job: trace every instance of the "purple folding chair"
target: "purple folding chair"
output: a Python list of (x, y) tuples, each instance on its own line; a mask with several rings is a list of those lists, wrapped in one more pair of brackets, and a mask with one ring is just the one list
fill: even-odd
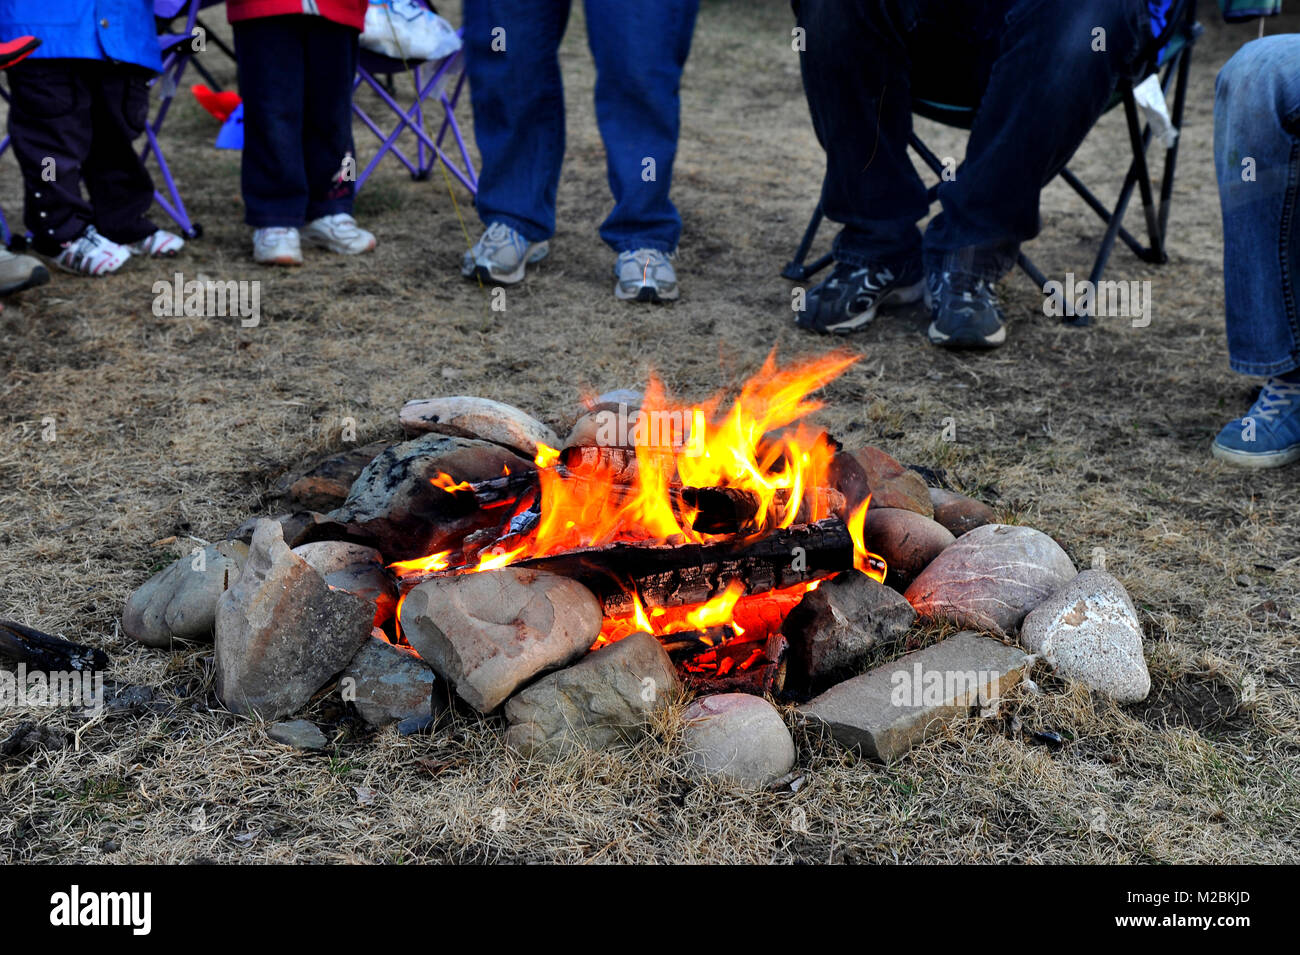
[[(418, 63), (386, 56), (362, 48), (354, 87), (353, 111), (361, 121), (380, 141), (380, 148), (356, 179), (357, 192), (384, 156), (390, 154), (403, 164), (415, 180), (426, 180), (438, 160), (474, 196), (477, 191), (477, 174), (455, 116), (455, 108), (464, 85), (463, 50), (459, 50), (440, 60)], [(356, 100), (356, 92), (364, 83), (392, 112), (398, 124), (386, 133)], [(391, 92), (395, 75), (409, 72), (412, 76), (414, 99), (409, 106), (402, 106)], [(430, 137), (424, 127), (426, 100), (433, 100), (431, 120), (437, 118), (437, 107), (441, 106), (442, 120), (436, 137)], [(416, 139), (416, 155), (414, 162), (398, 147), (397, 141), (406, 130)], [(449, 131), (454, 140), (460, 161), (442, 148)], [(390, 83), (387, 89), (378, 77), (386, 77)]]
[[(154, 194), (155, 201), (174, 221), (187, 238), (196, 238), (202, 235), (202, 225), (191, 220), (158, 139), (159, 134), (180, 85), (181, 78), (187, 68), (206, 44), (206, 30), (195, 27), (200, 8), (216, 5), (224, 0), (154, 0), (154, 16), (168, 22), (167, 32), (159, 33), (158, 40), (163, 62), (162, 71), (149, 84), (160, 89), (160, 103), (153, 117), (145, 126), (146, 140), (141, 149), (142, 161), (153, 155), (161, 173), (166, 195), (156, 189)], [(183, 17), (183, 27), (176, 31), (170, 24), (176, 17)], [(200, 36), (205, 38), (203, 44), (198, 43)]]

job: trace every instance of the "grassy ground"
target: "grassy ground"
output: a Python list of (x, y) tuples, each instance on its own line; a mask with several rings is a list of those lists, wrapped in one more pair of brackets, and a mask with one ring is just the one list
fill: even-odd
[[(971, 720), (925, 743), (889, 769), (855, 760), (816, 740), (799, 739), (806, 784), (795, 794), (745, 794), (687, 780), (671, 717), (644, 746), (540, 769), (509, 756), (494, 721), (465, 720), (430, 737), (368, 736), (337, 722), (329, 755), (305, 756), (268, 742), (263, 726), (219, 712), (213, 697), (210, 647), (174, 654), (137, 648), (117, 630), (122, 601), (153, 569), (265, 508), (264, 492), (287, 467), (339, 443), (346, 418), (356, 420), (358, 441), (397, 437), (396, 410), (407, 397), (479, 393), (515, 403), (563, 429), (582, 390), (639, 385), (654, 368), (677, 394), (696, 399), (751, 372), (775, 343), (784, 357), (819, 352), (829, 345), (792, 328), (789, 285), (777, 276), (813, 203), (822, 160), (808, 121), (783, 2), (706, 2), (683, 87), (684, 128), (675, 188), (686, 222), (680, 265), (685, 295), (673, 308), (628, 308), (611, 297), (610, 256), (595, 233), (610, 204), (591, 104), (593, 75), (578, 9), (561, 54), (568, 85), (569, 145), (552, 258), (494, 313), (485, 292), (455, 275), (469, 202), (441, 178), (415, 183), (391, 163), (365, 186), (357, 213), (381, 240), (377, 255), (345, 261), (316, 254), (294, 273), (255, 268), (240, 215), (237, 154), (212, 150), (217, 125), (182, 95), (163, 137), (193, 213), (207, 228), (173, 266), (138, 262), (103, 282), (63, 277), (4, 306), (0, 327), (0, 614), (101, 647), (112, 655), (114, 679), (160, 687), (156, 705), (84, 723), (63, 712), (37, 716), (76, 738), (0, 765), (0, 856), (12, 861), (864, 861), (1207, 862), (1297, 860), (1300, 754), (1300, 531), (1295, 468), (1263, 475), (1225, 469), (1207, 454), (1213, 432), (1248, 404), (1251, 384), (1226, 369), (1218, 210), (1211, 158), (1213, 74), (1256, 29), (1211, 22), (1196, 52), (1167, 266), (1153, 268), (1117, 251), (1109, 277), (1152, 282), (1151, 326), (1110, 319), (1086, 330), (1063, 328), (1041, 315), (1038, 293), (1018, 274), (1002, 283), (1011, 323), (1008, 346), (991, 356), (954, 356), (927, 346), (920, 309), (887, 318), (848, 343), (863, 359), (826, 392), (825, 424), (848, 443), (879, 443), (904, 461), (944, 468), (957, 485), (1058, 538), (1082, 568), (1098, 557), (1127, 585), (1142, 615), (1154, 690), (1145, 704), (1120, 709), (1043, 676), (1046, 696), (1015, 695), (999, 720)], [(262, 325), (246, 330), (235, 319), (154, 317), (152, 284), (173, 274), (262, 281)], [(1062, 185), (1043, 193), (1044, 235), (1029, 248), (1049, 274), (1087, 273), (1098, 223)], [(1076, 168), (1110, 197), (1126, 147), (1121, 115), (1107, 115), (1077, 156)], [(21, 204), (16, 170), (7, 156), (0, 200), (14, 222)], [(961, 135), (926, 125), (922, 132), (941, 155), (961, 156)], [(32, 713), (0, 712), (0, 739)], [(1035, 744), (1032, 729), (1061, 733), (1063, 747)], [(940, 439), (946, 418), (955, 419), (957, 442)], [(1296, 16), (1269, 24), (1270, 33), (1297, 27)], [(374, 142), (357, 126), (363, 160)], [(223, 80), (234, 68), (210, 53)]]

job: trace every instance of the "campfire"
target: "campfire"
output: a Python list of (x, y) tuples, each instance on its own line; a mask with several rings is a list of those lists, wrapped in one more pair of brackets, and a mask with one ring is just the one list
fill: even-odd
[(389, 564), (402, 594), (392, 619), (380, 621), (395, 643), (403, 643), (401, 607), (410, 588), (427, 580), (515, 566), (535, 568), (579, 580), (599, 598), (605, 620), (593, 650), (641, 631), (657, 637), (692, 684), (745, 687), (757, 692), (781, 688), (786, 643), (780, 629), (790, 610), (823, 581), (854, 567), (882, 582), (887, 569), (883, 559), (865, 549), (862, 530), (870, 496), (850, 510), (844, 494), (832, 487), (837, 443), (807, 420), (822, 404), (810, 396), (844, 371), (855, 359), (835, 355), (780, 368), (772, 355), (728, 405), (721, 394), (695, 406), (673, 404), (660, 381), (652, 380), (638, 409), (623, 403), (595, 412), (597, 444), (555, 448), (539, 443), (533, 469), (512, 471), (507, 464), (500, 477), (472, 483), (439, 471), (429, 482), (457, 508), (494, 513), (497, 521), (432, 554)]
[[(611, 392), (585, 402), (565, 439), (521, 409), (476, 396), (410, 400), (397, 415), (408, 440), (350, 449), (318, 461), (280, 491), (299, 510), (248, 522), (227, 539), (196, 549), (147, 581), (128, 599), (122, 620), (125, 633), (151, 647), (214, 638), (215, 695), (231, 711), (276, 720), (331, 697), (369, 726), (419, 732), (453, 704), (506, 722), (505, 744), (523, 756), (543, 758), (640, 739), (669, 702), (694, 696), (682, 715), (692, 758), (735, 778), (766, 784), (789, 770), (795, 754), (786, 722), (769, 699), (793, 703), (847, 746), (890, 759), (949, 719), (996, 710), (996, 698), (1024, 674), (1032, 657), (1004, 643), (1025, 626), (1023, 644), (1122, 700), (1141, 699), (1149, 689), (1136, 614), (1120, 583), (1096, 570), (1080, 574), (1058, 543), (1033, 528), (999, 524), (989, 506), (927, 481), (878, 448), (844, 449), (813, 421), (820, 391), (851, 365), (854, 358), (836, 354), (781, 365), (772, 356), (739, 388), (694, 405), (674, 402), (656, 379), (643, 392)], [(867, 673), (878, 647), (902, 648), (917, 621), (942, 619), (972, 630)], [(272, 727), (285, 739), (323, 743), (318, 727), (301, 720)], [(31, 637), (12, 637), (38, 658)]]

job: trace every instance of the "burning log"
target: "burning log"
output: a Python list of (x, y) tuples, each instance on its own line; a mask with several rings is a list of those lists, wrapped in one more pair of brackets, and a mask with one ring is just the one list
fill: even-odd
[(853, 568), (853, 545), (846, 525), (836, 517), (772, 532), (756, 540), (709, 543), (620, 543), (520, 561), (517, 566), (531, 566), (580, 580), (600, 599), (606, 616), (631, 615), (634, 611), (633, 593), (648, 607), (670, 607), (700, 604), (725, 592), (734, 580), (743, 585), (742, 595), (754, 595), (819, 579)]
[(100, 650), (61, 639), (12, 621), (0, 620), (0, 656), (8, 657), (35, 670), (46, 672), (96, 670), (106, 669), (109, 658)]

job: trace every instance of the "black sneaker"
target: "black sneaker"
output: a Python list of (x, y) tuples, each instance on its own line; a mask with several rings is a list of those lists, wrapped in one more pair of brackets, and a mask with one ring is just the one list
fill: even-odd
[(847, 334), (869, 325), (881, 307), (910, 304), (920, 300), (924, 292), (924, 281), (919, 258), (904, 265), (861, 267), (838, 262), (828, 278), (808, 291), (804, 309), (796, 315), (796, 323), (799, 327), (823, 333)]
[(927, 336), (933, 344), (952, 349), (989, 349), (999, 347), (1006, 339), (1005, 320), (991, 282), (979, 276), (961, 272), (931, 271), (927, 277), (925, 295), (932, 317)]

